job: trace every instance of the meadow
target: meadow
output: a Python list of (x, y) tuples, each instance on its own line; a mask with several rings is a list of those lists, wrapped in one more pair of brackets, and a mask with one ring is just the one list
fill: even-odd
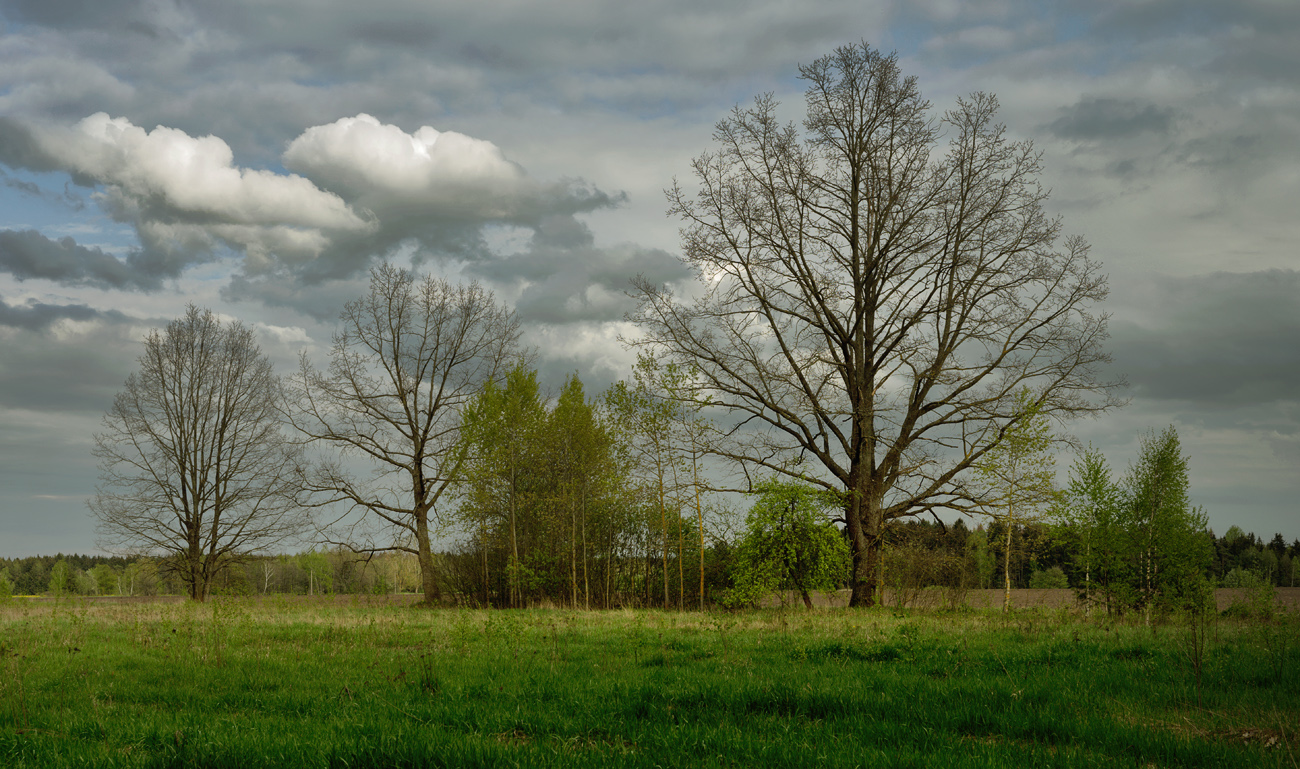
[(767, 610), (739, 613), (616, 611), (419, 609), (364, 600), (242, 599), (194, 603), (10, 602), (0, 607), (0, 767), (704, 766), (838, 766), (1295, 767), (1300, 759), (1300, 636), (1296, 616), (1216, 617), (1206, 624), (1147, 627), (1055, 610), (922, 612), (891, 610)]

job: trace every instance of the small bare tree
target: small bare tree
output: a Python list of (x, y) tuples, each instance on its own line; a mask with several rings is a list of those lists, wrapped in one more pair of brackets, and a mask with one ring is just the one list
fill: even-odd
[(177, 572), (194, 600), (205, 601), (214, 576), (243, 556), (263, 549), (303, 531), (305, 512), (294, 501), (297, 450), (281, 432), (282, 389), (269, 361), (261, 352), (251, 331), (238, 322), (223, 324), (211, 312), (190, 306), (184, 317), (147, 336), (139, 370), (130, 376), (103, 420), (104, 431), (93, 436), (102, 481), (89, 505), (96, 518), (102, 548), (171, 555), (162, 562)]
[[(459, 286), (385, 265), (372, 270), (369, 294), (347, 305), (341, 316), (343, 330), (335, 337), (328, 370), (316, 371), (304, 354), (299, 371), (290, 380), (290, 422), (309, 440), (333, 449), (333, 454), (304, 473), (302, 482), (315, 507), (342, 505), (347, 512), (325, 531), (329, 541), (359, 552), (402, 551), (417, 555), (426, 604), (441, 598), (431, 547), (431, 523), (436, 523), (436, 505), (460, 475), (465, 455), (459, 444), (462, 408), (486, 381), (498, 376), (518, 355), (519, 323), (514, 313), (497, 304), (492, 294), (476, 284)], [(360, 479), (344, 465), (348, 458), (359, 458), (375, 465), (372, 476)], [(391, 536), (383, 536), (370, 525), (376, 523)], [(366, 513), (360, 519), (346, 517), (358, 510)]]

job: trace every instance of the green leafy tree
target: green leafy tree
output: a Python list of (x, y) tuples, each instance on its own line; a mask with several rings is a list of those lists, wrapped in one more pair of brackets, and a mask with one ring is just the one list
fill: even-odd
[(1074, 567), (1083, 573), (1082, 594), (1087, 612), (1099, 592), (1110, 612), (1118, 607), (1118, 595), (1123, 592), (1129, 539), (1123, 490), (1112, 480), (1110, 468), (1101, 452), (1091, 447), (1077, 456), (1069, 471), (1069, 484), (1054, 511), (1057, 535), (1069, 543), (1074, 554)]
[(734, 586), (725, 601), (732, 605), (753, 605), (765, 595), (777, 590), (797, 590), (806, 608), (812, 609), (811, 590), (835, 590), (847, 581), (852, 558), (845, 539), (826, 513), (843, 503), (837, 497), (806, 485), (769, 480), (755, 486), (759, 498), (747, 515), (745, 533), (734, 555), (732, 577)]
[(1004, 612), (1011, 609), (1011, 568), (1013, 537), (1016, 528), (1044, 518), (1056, 497), (1052, 436), (1048, 418), (1040, 409), (1041, 404), (1027, 388), (1017, 393), (1018, 417), (1007, 424), (993, 445), (975, 466), (977, 479), (984, 488), (985, 513), (1005, 526), (1004, 571)]
[(88, 574), (93, 581), (96, 594), (101, 595), (117, 595), (121, 592), (119, 571), (109, 564), (103, 563), (94, 566)]
[(670, 604), (669, 560), (671, 544), (670, 520), (680, 523), (678, 494), (681, 480), (680, 449), (677, 433), (682, 407), (671, 395), (663, 380), (664, 369), (653, 355), (643, 354), (638, 356), (632, 383), (619, 381), (606, 394), (605, 404), (615, 421), (615, 429), (624, 436), (624, 443), (645, 497), (650, 500), (659, 522), (657, 534), (662, 572), (663, 605), (666, 609)]
[(14, 584), (10, 576), (9, 568), (0, 568), (0, 602), (8, 601), (14, 594)]
[(503, 524), (507, 549), (505, 572), (509, 607), (523, 607), (525, 593), (534, 583), (535, 573), (525, 560), (524, 525), (531, 520), (537, 501), (537, 476), (535, 471), (541, 459), (541, 433), (546, 423), (546, 410), (541, 398), (535, 372), (521, 361), (507, 372), (501, 385), (494, 378), (487, 381), (465, 410), (463, 436), (466, 465), (463, 475), (466, 488), (462, 514), (478, 527), (482, 547), (484, 601), (489, 603), (488, 547), (495, 524)]
[(1046, 569), (1033, 571), (1030, 578), (1029, 587), (1033, 589), (1064, 589), (1069, 587), (1068, 580), (1063, 570), (1058, 566), (1053, 566)]
[[(612, 491), (610, 484), (616, 478), (611, 454), (612, 439), (591, 403), (587, 401), (581, 380), (575, 375), (568, 379), (553, 410), (548, 417), (546, 436), (555, 473), (557, 499), (568, 512), (570, 569), (570, 605), (578, 606), (580, 592), (583, 606), (590, 608), (591, 600), (589, 521)], [(581, 590), (579, 590), (579, 564), (581, 564)]]
[(56, 597), (61, 597), (75, 591), (75, 586), (73, 570), (66, 560), (60, 558), (49, 571), (48, 591)]
[(996, 570), (996, 560), (990, 550), (988, 533), (981, 527), (972, 532), (966, 542), (967, 556), (972, 566), (975, 576), (977, 585), (982, 589), (990, 589)]
[(297, 565), (307, 576), (307, 593), (310, 595), (331, 593), (333, 591), (334, 577), (332, 565), (326, 553), (313, 549), (296, 556)]
[(1190, 507), (1188, 465), (1175, 429), (1171, 426), (1159, 435), (1151, 433), (1142, 438), (1139, 457), (1131, 467), (1125, 483), (1131, 518), (1132, 535), (1135, 546), (1134, 562), (1141, 603), (1149, 625), (1153, 607), (1162, 602), (1169, 605), (1202, 602), (1205, 587), (1202, 583), (1212, 557), (1212, 542), (1206, 533), (1207, 521), (1204, 511)]

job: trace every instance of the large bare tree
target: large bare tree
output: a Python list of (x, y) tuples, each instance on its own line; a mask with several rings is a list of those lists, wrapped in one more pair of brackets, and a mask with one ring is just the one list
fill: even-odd
[[(290, 421), (307, 439), (333, 449), (332, 455), (305, 473), (302, 482), (316, 507), (341, 505), (349, 512), (363, 511), (365, 515), (349, 524), (344, 535), (333, 528), (333, 541), (364, 553), (392, 550), (411, 552), (418, 558), (426, 603), (438, 602), (440, 591), (431, 550), (431, 523), (436, 524), (436, 505), (459, 476), (465, 455), (458, 444), (462, 409), (485, 382), (500, 375), (518, 356), (519, 323), (514, 313), (497, 304), (492, 294), (476, 284), (457, 286), (429, 276), (422, 278), (386, 264), (372, 270), (369, 294), (347, 305), (341, 316), (343, 330), (335, 337), (328, 369), (316, 371), (304, 355), (299, 372), (291, 378)], [(358, 477), (347, 465), (356, 458), (374, 466), (369, 477)], [(372, 522), (396, 536), (376, 535)]]
[(1041, 158), (1028, 141), (1012, 141), (994, 120), (998, 102), (991, 94), (975, 93), (936, 121), (912, 77), (902, 77), (896, 60), (863, 44), (842, 47), (800, 71), (809, 85), (803, 130), (777, 121), (777, 102), (765, 95), (716, 125), (715, 148), (692, 162), (698, 190), (670, 189), (671, 212), (682, 219), (684, 257), (700, 281), (688, 298), (638, 279), (637, 342), (655, 348), (665, 361), (691, 365), (698, 376), (691, 395), (731, 411), (737, 423), (711, 451), (755, 469), (767, 468), (845, 493), (844, 519), (854, 559), (851, 605), (873, 605), (882, 531), (889, 520), (945, 509), (974, 512), (986, 501), (965, 479), (968, 470), (1024, 413), (1014, 394), (1029, 386), (1035, 412), (1060, 420), (1114, 406), (1113, 385), (1102, 380), (1107, 317), (1090, 309), (1107, 295), (1107, 284), (1080, 237), (1063, 238), (1061, 224), (1042, 210), (1047, 197), (1037, 180)]
[(89, 506), (98, 520), (102, 547), (170, 554), (165, 562), (178, 572), (194, 600), (205, 601), (214, 576), (239, 558), (302, 532), (304, 511), (294, 503), (297, 451), (281, 432), (282, 389), (269, 361), (261, 352), (251, 331), (237, 322), (223, 324), (211, 312), (190, 306), (185, 316), (146, 337), (138, 372), (131, 374), (103, 421), (104, 430), (93, 437), (102, 481)]

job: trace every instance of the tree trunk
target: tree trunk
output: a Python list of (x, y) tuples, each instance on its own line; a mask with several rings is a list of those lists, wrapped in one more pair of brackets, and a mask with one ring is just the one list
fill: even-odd
[(669, 608), (670, 601), (669, 594), (668, 561), (669, 535), (666, 520), (666, 503), (662, 467), (659, 471), (659, 505), (661, 513), (662, 547), (663, 593), (663, 605), (665, 609)]
[(586, 522), (587, 524), (586, 491), (585, 484), (582, 495), (582, 552), (584, 595), (584, 605), (587, 610), (590, 610), (590, 583), (588, 569), (588, 554)]
[(487, 522), (486, 513), (484, 513), (481, 529), (481, 544), (483, 559), (483, 593), (482, 604), (484, 608), (490, 608), (489, 574), (488, 553), (487, 528)]
[(699, 529), (699, 556), (700, 560), (699, 583), (699, 610), (704, 612), (705, 578), (705, 544), (698, 474), (698, 469), (695, 474), (695, 490), (697, 518), (697, 522)]
[(1011, 516), (1008, 516), (1006, 543), (1004, 555), (1004, 577), (1005, 581), (1004, 602), (1004, 613), (1010, 611), (1011, 605), (1010, 557), (1011, 556), (1012, 530)]
[(881, 599), (877, 582), (880, 566), (883, 521), (878, 501), (874, 500), (866, 493), (865, 484), (859, 481), (860, 471), (855, 470), (850, 477), (850, 496), (845, 510), (853, 562), (849, 607), (873, 607), (879, 605)]
[(202, 553), (196, 542), (191, 545), (189, 560), (191, 569), (190, 588), (190, 593), (192, 600), (203, 603), (206, 599), (206, 578)]
[(428, 606), (436, 605), (440, 600), (440, 595), (435, 574), (428, 527), (428, 515), (427, 510), (416, 509), (415, 513), (418, 556), (424, 595), (423, 603)]

